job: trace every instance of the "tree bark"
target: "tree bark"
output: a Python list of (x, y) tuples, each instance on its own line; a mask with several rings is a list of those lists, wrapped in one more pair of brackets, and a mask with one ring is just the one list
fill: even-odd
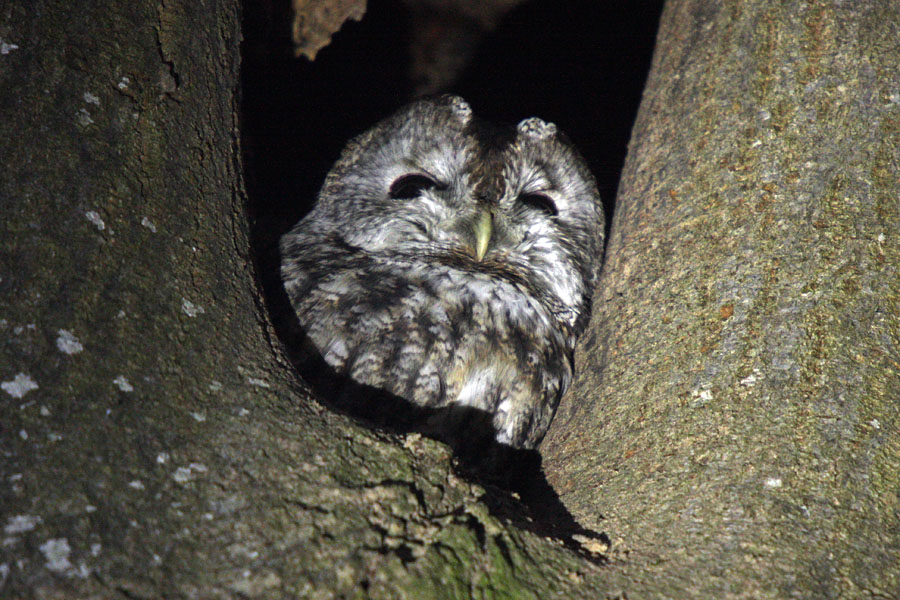
[(0, 351), (0, 593), (3, 597), (568, 598), (821, 598), (898, 596), (900, 320), (898, 170), (898, 10), (896, 3), (805, 4), (671, 1), (663, 17), (657, 52), (624, 174), (594, 323), (577, 357), (580, 372), (543, 447), (548, 476), (580, 519), (614, 538), (615, 561), (601, 568), (551, 541), (491, 516), (479, 486), (455, 476), (447, 449), (431, 440), (370, 430), (317, 404), (288, 367), (263, 308), (248, 248), (237, 126), (239, 16), (236, 1), (95, 4), (34, 0), (0, 8)]
[(0, 596), (16, 598), (128, 597), (133, 598), (334, 598), (598, 597), (598, 568), (556, 542), (506, 524), (490, 515), (480, 487), (455, 476), (446, 447), (426, 439), (373, 431), (320, 407), (300, 384), (284, 358), (265, 314), (250, 260), (240, 172), (236, 99), (240, 35), (238, 1), (83, 3), (33, 0), (3, 5), (0, 21), (0, 156), (4, 156), (0, 185), (0, 451), (0, 526)]
[(619, 560), (603, 576), (619, 582), (630, 598), (900, 598), (900, 369), (900, 181), (900, 4), (888, 0), (865, 3), (671, 0), (664, 11), (655, 56), (621, 180), (604, 272), (595, 304), (595, 320), (578, 357), (579, 378), (564, 403), (542, 448), (549, 479), (578, 519), (609, 534)]

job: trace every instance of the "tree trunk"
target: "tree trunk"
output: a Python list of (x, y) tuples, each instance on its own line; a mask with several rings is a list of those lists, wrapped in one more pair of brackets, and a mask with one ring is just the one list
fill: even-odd
[(18, 598), (130, 597), (428, 598), (598, 596), (598, 568), (558, 543), (508, 525), (490, 515), (479, 487), (454, 476), (447, 449), (433, 441), (372, 431), (320, 407), (299, 384), (284, 358), (264, 313), (249, 256), (239, 158), (236, 96), (240, 37), (238, 1), (81, 3), (32, 0), (4, 5), (0, 19), (0, 132), (2, 229), (0, 233), (0, 474), (0, 596)]
[(479, 487), (455, 476), (445, 447), (426, 439), (373, 431), (320, 407), (296, 380), (268, 323), (249, 257), (239, 159), (236, 96), (240, 38), (237, 1), (93, 4), (30, 0), (0, 8), (0, 375), (0, 594), (4, 597), (566, 598), (641, 597), (892, 597), (898, 594), (898, 392), (900, 297), (898, 226), (898, 7), (888, 0), (864, 6), (673, 2), (668, 7), (621, 189), (595, 321), (577, 358), (581, 372), (545, 444), (548, 475), (574, 512), (615, 540), (616, 560), (603, 568), (540, 536), (491, 516)]
[(629, 149), (592, 326), (578, 357), (579, 379), (565, 401), (542, 448), (549, 477), (567, 506), (587, 525), (608, 532), (620, 560), (604, 573), (632, 598), (900, 598), (900, 201), (900, 4), (894, 1), (808, 3), (672, 0), (664, 11), (653, 65)]

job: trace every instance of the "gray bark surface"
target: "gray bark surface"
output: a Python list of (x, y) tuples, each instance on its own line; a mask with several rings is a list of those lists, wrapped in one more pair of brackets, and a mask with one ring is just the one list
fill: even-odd
[(616, 562), (603, 574), (633, 598), (900, 598), (900, 179), (900, 5), (896, 2), (761, 2), (672, 0), (664, 10), (655, 55), (620, 186), (605, 268), (595, 306), (595, 318), (577, 360), (580, 377), (565, 400), (542, 448), (549, 480), (578, 519), (611, 537)]
[(543, 447), (547, 475), (580, 520), (614, 539), (613, 563), (598, 567), (551, 541), (490, 516), (479, 487), (456, 476), (447, 449), (434, 441), (370, 430), (320, 407), (297, 381), (270, 329), (249, 257), (239, 159), (236, 98), (239, 31), (237, 2), (69, 4), (40, 0), (0, 6), (0, 528), (0, 596), (15, 598), (785, 598), (892, 598), (900, 596), (900, 435), (900, 324), (898, 142), (900, 138), (899, 9), (895, 3), (670, 2), (624, 175), (594, 322), (577, 357), (580, 373)]
[(5, 4), (0, 10), (0, 154), (0, 384), (0, 596), (7, 598), (499, 598), (598, 597), (598, 568), (555, 542), (507, 525), (489, 514), (480, 488), (455, 476), (446, 447), (426, 439), (377, 433), (321, 408), (298, 383), (270, 330), (250, 261), (239, 164), (236, 94), (240, 37), (237, 1), (70, 3), (38, 0)]

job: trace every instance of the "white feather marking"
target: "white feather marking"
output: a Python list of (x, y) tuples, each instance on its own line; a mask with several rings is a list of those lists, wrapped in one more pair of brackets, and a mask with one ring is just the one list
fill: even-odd
[(469, 377), (457, 397), (456, 402), (465, 406), (482, 407), (484, 406), (488, 390), (495, 381), (496, 377), (493, 368), (485, 368), (470, 372)]
[(326, 362), (333, 367), (338, 367), (343, 365), (349, 356), (348, 348), (345, 342), (342, 338), (336, 337), (331, 339), (331, 342), (324, 353)]

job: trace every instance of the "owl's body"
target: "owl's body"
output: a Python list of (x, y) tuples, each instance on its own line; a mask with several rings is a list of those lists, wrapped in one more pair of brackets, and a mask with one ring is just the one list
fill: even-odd
[(458, 415), (484, 412), (497, 442), (517, 448), (532, 448), (542, 439), (571, 377), (574, 345), (589, 316), (591, 290), (599, 268), (603, 226), (602, 209), (593, 180), (578, 154), (557, 134), (554, 126), (535, 119), (524, 120), (514, 131), (499, 131), (474, 119), (468, 106), (458, 97), (447, 96), (415, 102), (351, 142), (327, 178), (314, 209), (282, 239), (282, 278), (299, 322), (315, 350), (336, 373), (434, 412), (425, 429), (447, 439), (466, 440), (466, 421)]

